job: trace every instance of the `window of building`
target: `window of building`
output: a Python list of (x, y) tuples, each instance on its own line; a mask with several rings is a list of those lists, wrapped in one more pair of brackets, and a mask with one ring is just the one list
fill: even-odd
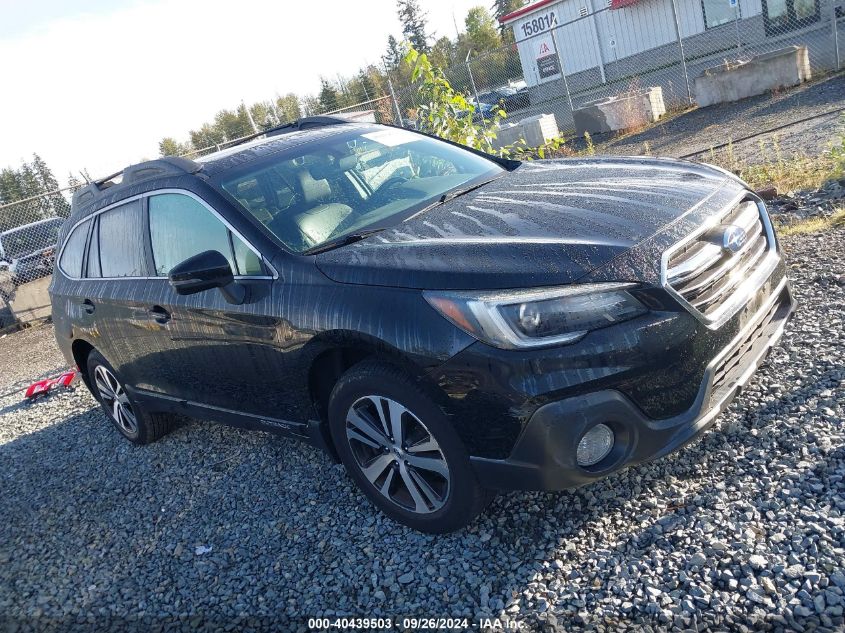
[(740, 13), (739, 6), (731, 6), (728, 0), (702, 0), (702, 5), (706, 29), (712, 28), (732, 22), (741, 17)]
[(763, 8), (765, 31), (767, 36), (776, 36), (783, 33), (805, 27), (820, 20), (820, 5), (819, 0), (763, 0)]
[(137, 200), (102, 213), (99, 218), (99, 254), (102, 276), (107, 278), (114, 277), (137, 277), (146, 275), (144, 258), (141, 202)]

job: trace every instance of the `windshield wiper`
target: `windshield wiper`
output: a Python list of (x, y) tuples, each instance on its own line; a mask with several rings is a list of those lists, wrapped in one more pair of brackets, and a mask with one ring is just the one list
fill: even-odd
[(456, 189), (445, 193), (432, 203), (420, 209), (404, 220), (407, 221), (417, 217), (445, 203), (458, 197), (462, 196), (490, 183), (497, 179), (499, 175), (490, 179), (462, 189)]
[(383, 226), (382, 228), (374, 228), (356, 231), (314, 247), (303, 252), (304, 255), (313, 255), (354, 243), (362, 240), (374, 234), (386, 230)]
[(496, 180), (498, 177), (493, 178), (462, 189), (453, 190), (442, 195), (436, 204), (440, 204), (464, 195), (471, 192)]

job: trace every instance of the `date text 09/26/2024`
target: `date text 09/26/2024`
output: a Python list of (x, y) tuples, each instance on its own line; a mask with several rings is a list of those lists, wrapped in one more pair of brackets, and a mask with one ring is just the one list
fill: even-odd
[(338, 617), (326, 618), (316, 617), (308, 619), (307, 625), (310, 630), (374, 630), (442, 630), (463, 631), (468, 630), (491, 631), (519, 631), (523, 629), (524, 623), (496, 618), (462, 618), (444, 617), (410, 616), (397, 618), (387, 617)]

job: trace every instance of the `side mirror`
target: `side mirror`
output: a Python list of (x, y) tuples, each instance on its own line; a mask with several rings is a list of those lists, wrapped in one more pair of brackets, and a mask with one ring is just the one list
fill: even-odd
[(202, 252), (187, 259), (173, 267), (168, 274), (169, 280), (176, 293), (180, 295), (189, 295), (214, 288), (220, 288), (221, 292), (229, 303), (240, 304), (244, 302), (246, 291), (245, 287), (235, 282), (233, 273), (230, 264), (224, 255), (218, 251), (209, 250)]

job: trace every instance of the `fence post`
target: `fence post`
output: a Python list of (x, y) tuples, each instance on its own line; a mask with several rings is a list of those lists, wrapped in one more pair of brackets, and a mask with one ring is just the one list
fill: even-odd
[(398, 103), (389, 73), (389, 69), (385, 63), (385, 75), (387, 79), (388, 86), (392, 101), (396, 114), (398, 118), (397, 124), (402, 127), (404, 127), (404, 123), (400, 107)]
[(475, 103), (478, 108), (481, 118), (486, 127), (486, 119), (483, 112), (480, 102), (470, 63), (470, 57), (472, 50), (469, 50), (465, 62), (468, 72), (471, 85), (475, 99)]
[[(593, 1), (589, 0), (590, 21), (590, 25), (595, 47), (598, 54), (601, 80), (603, 84), (607, 83), (607, 79), (605, 69), (605, 63), (602, 43), (599, 34), (598, 27), (596, 21), (596, 14)], [(602, 10), (607, 12), (607, 9)]]
[(831, 7), (831, 17), (833, 41), (835, 55), (836, 69), (837, 71), (841, 69), (841, 63), (838, 38), (838, 28), (837, 7), (834, 2)]
[(675, 23), (676, 35), (679, 48), (680, 58), (688, 95), (688, 101), (690, 105), (693, 104), (693, 99), (691, 91), (691, 87), (686, 64), (683, 42), (680, 25), (679, 15), (677, 7), (677, 0), (672, 0), (671, 4)]
[(739, 0), (733, 0), (736, 4), (734, 5), (735, 19), (735, 29), (737, 41), (737, 47), (740, 54), (742, 54), (742, 46), (740, 34), (739, 20), (740, 18), (740, 9)]
[(553, 43), (555, 47), (555, 54), (557, 55), (560, 69), (561, 76), (563, 80), (567, 98), (570, 108), (570, 112), (573, 119), (573, 126), (574, 124), (574, 108), (569, 88), (564, 65), (564, 61), (561, 55), (556, 33), (556, 24), (552, 27), (551, 31)]

